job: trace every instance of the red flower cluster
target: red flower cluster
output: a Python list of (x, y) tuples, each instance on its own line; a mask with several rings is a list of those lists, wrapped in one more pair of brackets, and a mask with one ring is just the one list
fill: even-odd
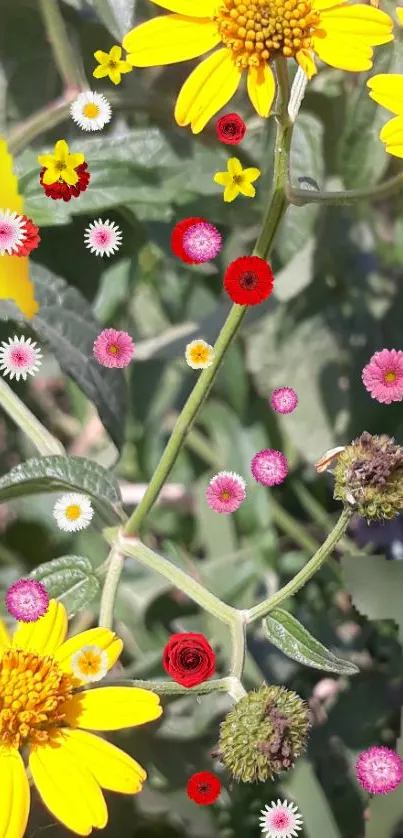
[(221, 784), (219, 779), (213, 774), (207, 771), (201, 771), (192, 775), (187, 784), (187, 794), (189, 798), (199, 805), (208, 805), (214, 803), (220, 795), (221, 789)]
[(240, 305), (255, 305), (264, 301), (271, 293), (273, 289), (274, 277), (270, 266), (266, 261), (257, 256), (251, 256), (249, 257), (240, 257), (232, 262), (227, 269), (224, 278), (224, 286), (228, 295), (233, 302)]
[(196, 633), (179, 633), (171, 636), (163, 651), (163, 666), (166, 672), (178, 683), (188, 688), (195, 686), (210, 678), (215, 671), (215, 655), (210, 645), (204, 635)]
[(45, 185), (43, 182), (43, 176), (46, 170), (45, 168), (41, 169), (40, 176), (40, 182), (47, 196), (55, 200), (62, 199), (66, 202), (70, 200), (73, 197), (78, 197), (80, 193), (87, 189), (90, 178), (90, 173), (86, 171), (87, 169), (87, 163), (83, 163), (75, 169), (79, 179), (75, 185), (71, 186), (61, 180), (59, 180), (49, 185)]
[(40, 241), (39, 228), (25, 215), (20, 216), (25, 221), (24, 239), (17, 251), (14, 251), (12, 255), (23, 257), (29, 256), (30, 252), (38, 247)]
[(227, 114), (219, 118), (216, 124), (216, 129), (219, 140), (224, 143), (234, 145), (240, 143), (244, 136), (246, 131), (246, 125), (242, 118), (237, 113), (230, 113), (232, 114)]

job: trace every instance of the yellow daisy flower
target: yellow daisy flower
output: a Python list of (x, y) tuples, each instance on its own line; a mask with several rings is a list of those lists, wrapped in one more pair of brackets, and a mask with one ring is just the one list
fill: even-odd
[(227, 162), (228, 172), (219, 172), (215, 174), (214, 181), (219, 184), (225, 186), (223, 198), (225, 202), (231, 202), (240, 194), (249, 197), (255, 197), (256, 191), (252, 184), (260, 175), (261, 171), (257, 168), (251, 167), (244, 170), (238, 158), (229, 158)]
[(207, 123), (232, 97), (238, 88), (243, 71), (247, 69), (247, 90), (254, 108), (261, 117), (269, 116), (275, 92), (275, 80), (270, 64), (277, 54), (295, 58), (310, 79), (316, 72), (314, 55), (333, 67), (353, 71), (367, 70), (372, 66), (373, 46), (386, 43), (392, 39), (393, 20), (384, 12), (365, 4), (348, 4), (346, 0), (152, 0), (156, 5), (175, 13), (163, 17), (159, 16), (131, 30), (123, 40), (129, 64), (134, 67), (160, 66), (196, 58), (220, 44), (224, 47), (215, 52), (198, 65), (183, 85), (176, 102), (175, 119), (180, 126), (191, 125), (192, 133), (200, 133)]
[(374, 101), (396, 114), (396, 116), (388, 121), (383, 127), (380, 133), (380, 138), (385, 144), (386, 152), (397, 157), (403, 158), (403, 75), (393, 74), (379, 74), (372, 77), (366, 84), (370, 89), (369, 95)]
[(79, 179), (78, 175), (75, 170), (79, 166), (85, 162), (84, 154), (80, 153), (70, 154), (68, 145), (65, 140), (59, 140), (55, 145), (53, 154), (47, 154), (39, 155), (37, 159), (40, 165), (46, 169), (43, 178), (44, 185), (50, 185), (60, 180), (65, 182), (71, 186), (75, 185)]
[(99, 65), (93, 72), (93, 76), (96, 78), (103, 78), (107, 76), (116, 85), (121, 82), (121, 74), (131, 72), (132, 66), (125, 60), (121, 60), (122, 50), (120, 46), (114, 45), (109, 52), (109, 53), (99, 50), (94, 53), (94, 56), (99, 63)]
[(147, 775), (141, 766), (118, 748), (88, 731), (110, 731), (142, 724), (159, 718), (162, 712), (158, 696), (149, 691), (130, 687), (108, 686), (77, 692), (84, 682), (72, 668), (72, 657), (86, 645), (95, 645), (107, 654), (109, 670), (119, 657), (123, 643), (112, 631), (102, 628), (91, 629), (67, 640), (67, 612), (61, 603), (51, 600), (46, 614), (34, 623), (19, 623), (12, 639), (0, 620), (0, 838), (22, 838), (27, 824), (30, 801), (30, 789), (21, 749), (26, 757), (33, 781), (46, 807), (66, 828), (80, 835), (89, 835), (94, 827), (102, 829), (108, 821), (107, 808), (101, 788), (131, 795), (140, 791)]
[[(6, 253), (0, 256), (0, 299), (12, 299), (29, 320), (37, 313), (39, 306), (34, 296), (34, 287), (29, 276), (29, 257), (18, 257)], [(18, 190), (18, 181), (13, 172), (12, 158), (8, 151), (7, 144), (0, 135), (0, 208), (4, 210), (8, 209), (12, 212), (17, 212), (20, 216), (24, 211), (24, 204), (23, 199)]]

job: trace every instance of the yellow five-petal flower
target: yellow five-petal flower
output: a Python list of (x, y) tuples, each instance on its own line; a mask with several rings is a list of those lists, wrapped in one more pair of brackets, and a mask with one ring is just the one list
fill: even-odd
[(215, 182), (225, 187), (223, 198), (225, 202), (232, 202), (240, 193), (247, 197), (255, 197), (256, 191), (252, 184), (260, 175), (261, 171), (257, 168), (252, 167), (243, 169), (239, 159), (234, 157), (228, 159), (227, 164), (228, 168), (228, 172), (219, 172), (215, 174), (214, 179)]
[(133, 68), (127, 61), (121, 59), (122, 49), (120, 46), (114, 45), (108, 53), (101, 50), (97, 50), (94, 55), (99, 64), (92, 73), (95, 78), (103, 78), (108, 76), (112, 82), (116, 85), (121, 82), (121, 74), (130, 72)]
[(43, 177), (43, 184), (50, 185), (60, 180), (65, 182), (71, 186), (75, 185), (79, 179), (75, 169), (83, 163), (85, 159), (83, 153), (76, 153), (70, 154), (68, 145), (65, 140), (59, 140), (55, 145), (54, 154), (44, 154), (38, 156), (38, 161), (46, 170)]

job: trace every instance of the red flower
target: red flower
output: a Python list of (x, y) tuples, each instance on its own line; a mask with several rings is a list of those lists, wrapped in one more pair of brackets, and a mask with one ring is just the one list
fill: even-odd
[(246, 126), (242, 118), (237, 113), (230, 113), (232, 114), (227, 114), (219, 118), (216, 124), (216, 129), (219, 140), (226, 144), (231, 144), (231, 145), (240, 143), (244, 136), (246, 131)]
[(178, 683), (188, 688), (198, 685), (209, 678), (215, 671), (215, 655), (210, 645), (204, 635), (196, 633), (179, 633), (171, 636), (163, 651), (163, 665), (166, 672)]
[(270, 267), (266, 261), (257, 256), (251, 256), (249, 257), (241, 257), (233, 261), (227, 268), (224, 278), (224, 286), (229, 296), (234, 303), (241, 305), (255, 305), (264, 301), (271, 293), (273, 289), (274, 276)]
[(221, 249), (221, 236), (217, 229), (209, 222), (199, 217), (189, 217), (176, 224), (171, 235), (171, 248), (174, 254), (183, 261), (189, 264), (199, 264), (213, 259), (217, 256)]
[(199, 805), (208, 805), (214, 803), (220, 795), (221, 789), (221, 784), (219, 779), (213, 774), (207, 771), (202, 771), (192, 775), (187, 784), (187, 794), (189, 798)]
[(47, 196), (55, 200), (62, 199), (66, 202), (70, 200), (72, 196), (78, 197), (80, 193), (87, 189), (90, 178), (90, 173), (87, 172), (87, 163), (83, 163), (74, 169), (79, 178), (79, 179), (73, 187), (62, 181), (57, 181), (52, 184), (48, 185), (43, 184), (43, 176), (46, 168), (43, 168), (40, 173), (40, 182)]
[(21, 216), (25, 222), (25, 238), (17, 250), (13, 252), (13, 255), (24, 257), (28, 256), (32, 250), (38, 247), (40, 241), (39, 228), (25, 215)]

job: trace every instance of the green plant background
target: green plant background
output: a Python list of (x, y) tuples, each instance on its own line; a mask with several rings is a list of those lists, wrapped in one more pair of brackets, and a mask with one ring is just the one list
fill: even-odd
[[(274, 123), (255, 117), (243, 88), (230, 105), (248, 122), (247, 136), (236, 152), (243, 164), (261, 167), (256, 199), (225, 205), (212, 174), (223, 169), (234, 150), (218, 143), (213, 121), (198, 138), (174, 125), (174, 98), (194, 62), (130, 73), (118, 88), (92, 79), (95, 49), (109, 50), (135, 22), (150, 18), (154, 9), (144, 0), (70, 0), (61, 4), (70, 43), (91, 87), (105, 93), (113, 105), (113, 122), (97, 135), (84, 134), (69, 119), (37, 137), (14, 159), (27, 212), (41, 228), (42, 243), (32, 257), (32, 276), (41, 310), (30, 326), (45, 350), (44, 364), (35, 380), (12, 387), (71, 454), (87, 457), (107, 470), (108, 486), (95, 483), (100, 497), (117, 491), (111, 469), (129, 497), (152, 477), (173, 423), (198, 375), (184, 364), (185, 344), (198, 335), (213, 343), (231, 307), (222, 290), (222, 271), (231, 260), (252, 250), (270, 191)], [(247, 609), (290, 579), (306, 562), (331, 529), (338, 512), (328, 475), (317, 476), (312, 463), (328, 448), (348, 442), (364, 430), (392, 435), (401, 443), (403, 427), (401, 404), (385, 406), (372, 401), (361, 383), (361, 370), (373, 352), (384, 347), (401, 349), (403, 295), (402, 196), (341, 207), (291, 207), (279, 233), (272, 262), (276, 275), (275, 293), (268, 301), (248, 312), (167, 484), (178, 484), (179, 500), (166, 500), (151, 511), (146, 528), (148, 544), (202, 581), (227, 603)], [(304, 816), (304, 838), (403, 838), (403, 788), (371, 805), (371, 820), (364, 821), (366, 802), (353, 778), (356, 753), (373, 744), (394, 745), (399, 733), (402, 695), (401, 606), (402, 564), (377, 556), (360, 556), (351, 534), (343, 539), (334, 559), (286, 606), (328, 649), (359, 666), (360, 674), (342, 678), (342, 689), (327, 706), (313, 702), (315, 717), (307, 756), (281, 784), (252, 787), (226, 786), (218, 805), (202, 808), (188, 800), (185, 789), (189, 774), (201, 769), (220, 770), (210, 756), (222, 717), (232, 702), (221, 694), (163, 699), (165, 710), (161, 723), (115, 736), (114, 740), (146, 766), (150, 779), (142, 795), (132, 799), (109, 794), (110, 820), (104, 838), (259, 838), (259, 809), (281, 796), (295, 800)], [(377, 135), (388, 114), (368, 98), (365, 73), (358, 76), (323, 67), (309, 86), (295, 130), (292, 152), (292, 182), (308, 176), (325, 189), (361, 188), (400, 171), (401, 163), (386, 155)], [(0, 583), (4, 590), (19, 577), (33, 571), (67, 602), (77, 631), (96, 624), (100, 587), (96, 571), (109, 552), (99, 530), (110, 522), (101, 501), (91, 529), (72, 537), (60, 534), (51, 515), (56, 493), (37, 493), (10, 499), (8, 477), (1, 480)], [(229, 649), (226, 629), (170, 588), (168, 581), (127, 559), (115, 609), (116, 626), (126, 644), (122, 661), (127, 678), (161, 677), (161, 651), (172, 631), (194, 630), (204, 633), (217, 650), (218, 673), (227, 673)], [(18, 124), (64, 92), (36, 0), (2, 0), (0, 39), (0, 131), (10, 137)], [(290, 660), (269, 643), (260, 627), (250, 638), (244, 684), (249, 690), (266, 681), (284, 684), (312, 702), (313, 689), (323, 677), (338, 678)], [(89, 190), (66, 205), (46, 199), (39, 186), (37, 157), (63, 136), (74, 150), (84, 152), (92, 176)], [(169, 242), (173, 224), (189, 215), (201, 215), (217, 225), (224, 237), (222, 254), (212, 265), (186, 266), (172, 255)], [(130, 331), (137, 345), (136, 359), (128, 374), (102, 369), (91, 359), (92, 343), (101, 328), (112, 325)], [(204, 493), (208, 480), (220, 468), (235, 470), (248, 478), (248, 498), (234, 517), (216, 516), (205, 504)], [(270, 491), (251, 483), (249, 465), (252, 454), (266, 446), (283, 450), (290, 460), (290, 475), (281, 488)], [(116, 221), (123, 231), (123, 248), (109, 261), (94, 257), (83, 245), (84, 228), (98, 216)], [(2, 474), (37, 453), (3, 414), (0, 426), (0, 453)], [(278, 417), (267, 404), (271, 390), (284, 384), (296, 388), (301, 402), (293, 415)], [(398, 35), (394, 43), (377, 49), (373, 72), (403, 72), (403, 43)], [(9, 303), (0, 303), (0, 338), (32, 332)], [(32, 838), (46, 825), (48, 838), (58, 838), (67, 832), (53, 823), (36, 800), (26, 835)]]

